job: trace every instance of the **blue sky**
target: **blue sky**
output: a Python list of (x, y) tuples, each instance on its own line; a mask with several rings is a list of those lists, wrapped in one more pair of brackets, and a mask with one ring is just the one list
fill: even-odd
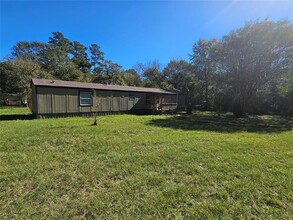
[(72, 41), (76, 40), (88, 46), (92, 43), (97, 43), (105, 53), (105, 57), (121, 65), (125, 69), (130, 68), (137, 62), (146, 62), (152, 60), (159, 60), (164, 66), (171, 59), (176, 59), (180, 58), (187, 59), (193, 44), (201, 38), (208, 39), (214, 37), (219, 38), (234, 29), (242, 26), (248, 21), (267, 18), (273, 20), (288, 19), (293, 21), (293, 1), (219, 1), (213, 0), (197, 1), (94, 1), (6, 1), (0, 0), (0, 60), (10, 53), (12, 46), (19, 41), (36, 41), (47, 42), (52, 32), (57, 31), (61, 32)]

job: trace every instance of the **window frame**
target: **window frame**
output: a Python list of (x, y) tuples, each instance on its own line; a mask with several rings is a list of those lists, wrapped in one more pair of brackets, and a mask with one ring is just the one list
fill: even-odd
[[(86, 92), (86, 90), (84, 91), (79, 91), (79, 106), (84, 107), (88, 107), (93, 106), (93, 92), (88, 90)], [(81, 95), (83, 93), (90, 93), (91, 97), (89, 98), (82, 98)], [(82, 104), (82, 99), (90, 100), (89, 99), (91, 100), (91, 103), (89, 104)]]

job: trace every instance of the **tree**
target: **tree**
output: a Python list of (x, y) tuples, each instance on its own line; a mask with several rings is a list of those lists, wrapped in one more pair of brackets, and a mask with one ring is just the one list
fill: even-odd
[(221, 44), (221, 59), (220, 61), (222, 73), (226, 76), (226, 80), (231, 86), (227, 92), (233, 95), (233, 110), (235, 115), (242, 116), (246, 113), (254, 113), (255, 107), (257, 105), (258, 95), (261, 90), (265, 92), (272, 84), (272, 82), (277, 82), (277, 79), (281, 77), (289, 71), (293, 69), (293, 27), (292, 23), (288, 21), (274, 22), (266, 20), (247, 24), (242, 28), (238, 29), (223, 37)]
[(171, 60), (163, 70), (162, 75), (163, 73), (163, 77), (169, 85), (170, 85), (174, 88), (185, 92), (188, 90), (188, 86), (192, 79), (193, 69), (191, 65), (187, 62), (181, 59), (182, 60)]
[(110, 80), (111, 79), (112, 79), (114, 75), (119, 74), (121, 71), (121, 66), (115, 63), (114, 63), (110, 60), (105, 60), (102, 65), (103, 66), (102, 73), (108, 76)]
[(102, 52), (97, 44), (91, 44), (89, 49), (91, 53), (90, 60), (87, 53), (87, 47), (77, 41), (72, 42), (68, 39), (60, 32), (53, 32), (47, 43), (37, 42), (38, 41), (28, 42), (24, 41), (16, 43), (13, 47), (10, 59), (0, 63), (0, 83), (2, 92), (21, 93), (22, 97), (29, 95), (30, 80), (32, 77), (41, 78), (52, 78), (73, 81), (90, 81), (115, 84), (126, 85), (124, 76), (120, 74), (122, 70), (121, 66), (109, 60), (104, 60), (104, 53)]
[(143, 76), (143, 72), (145, 71), (146, 67), (146, 65), (142, 64), (144, 63), (138, 62), (133, 66), (132, 70), (133, 69), (139, 74), (137, 75)]
[(96, 73), (94, 78), (93, 81), (94, 82), (98, 83), (111, 84), (124, 84), (123, 79), (122, 80), (121, 76), (118, 76), (121, 72), (122, 67), (119, 65), (115, 63), (114, 63), (110, 60), (104, 60), (101, 67), (101, 71), (100, 73)]
[(45, 70), (58, 79), (65, 80), (79, 81), (82, 80), (83, 76), (82, 72), (78, 70), (76, 66), (71, 60), (66, 52), (60, 48), (50, 47), (48, 47), (48, 49), (42, 51), (41, 61), (43, 69)]
[[(82, 81), (89, 81), (87, 75), (82, 73), (81, 71), (87, 72), (88, 64), (85, 57), (86, 55), (85, 51), (86, 49), (84, 46), (77, 42), (72, 43), (69, 39), (65, 38), (63, 34), (59, 32), (52, 32), (53, 36), (49, 38), (48, 45), (45, 49), (41, 51), (41, 61), (43, 68), (49, 72), (54, 76), (59, 79), (63, 80)], [(72, 59), (68, 56), (71, 55)]]
[(10, 60), (0, 63), (0, 83), (2, 92), (11, 93), (17, 93), (23, 98), (21, 99), (26, 99), (30, 97), (31, 93), (30, 82), (32, 78), (52, 78), (52, 76), (48, 73), (43, 70), (40, 65), (30, 60), (21, 58), (18, 58), (14, 60)]
[(162, 69), (162, 65), (156, 60), (152, 61), (150, 61), (145, 65), (142, 67), (143, 71), (143, 73), (142, 75), (144, 79), (146, 88), (147, 87), (162, 87), (162, 83), (164, 82), (164, 77), (163, 77), (161, 69)]
[(93, 70), (94, 73), (101, 73), (102, 69), (102, 67), (104, 59), (104, 52), (101, 51), (99, 46), (96, 44), (91, 44), (91, 46), (89, 48), (91, 55), (91, 63)]
[(72, 58), (73, 63), (77, 66), (78, 69), (84, 73), (88, 73), (90, 72), (91, 64), (90, 64), (88, 56), (86, 52), (87, 48), (88, 47), (86, 47), (77, 41), (73, 41), (73, 48), (72, 53), (73, 57)]
[(64, 35), (60, 32), (52, 32), (53, 36), (49, 38), (48, 44), (54, 47), (54, 48), (58, 48), (66, 52), (67, 53), (73, 53), (74, 47), (73, 49), (73, 45), (70, 40), (64, 37)]
[(128, 69), (130, 70), (123, 71), (121, 74), (124, 81), (126, 85), (131, 86), (141, 86), (142, 81), (141, 80), (140, 76), (139, 75), (136, 71), (137, 70), (132, 69)]
[(47, 44), (35, 41), (32, 42), (22, 41), (15, 44), (12, 49), (12, 59), (22, 58), (23, 59), (27, 59), (32, 61), (39, 62), (40, 60), (41, 52), (47, 48)]
[(205, 85), (205, 109), (208, 110), (210, 106), (209, 97), (209, 88), (211, 75), (215, 73), (216, 69), (216, 57), (215, 57), (217, 45), (218, 43), (216, 39), (213, 39), (208, 41), (204, 40), (200, 40), (193, 46), (192, 51), (193, 52), (190, 56), (191, 61), (194, 66), (195, 66), (202, 77), (204, 81)]

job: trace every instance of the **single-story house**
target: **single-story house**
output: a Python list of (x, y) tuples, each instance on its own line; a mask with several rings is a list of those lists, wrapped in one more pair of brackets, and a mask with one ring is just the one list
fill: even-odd
[(131, 112), (132, 113), (152, 113), (156, 111), (175, 111), (179, 106), (179, 97), (180, 95), (180, 108), (184, 107), (185, 103), (185, 97), (177, 92), (179, 91), (171, 91), (155, 88), (133, 87), (128, 86), (108, 85), (103, 84), (56, 80), (42, 79), (32, 79), (31, 83), (32, 91), (32, 103), (31, 107), (34, 117), (40, 118), (44, 117), (67, 116), (76, 116), (80, 115), (85, 116), (89, 116), (95, 113), (99, 115), (122, 112), (123, 113)]

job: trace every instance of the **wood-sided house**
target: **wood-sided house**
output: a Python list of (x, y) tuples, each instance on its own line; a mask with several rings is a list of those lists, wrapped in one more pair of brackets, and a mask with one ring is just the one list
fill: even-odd
[[(175, 111), (178, 107), (178, 101), (179, 93), (176, 91), (169, 91), (156, 88), (132, 87), (128, 86), (108, 85), (103, 84), (79, 82), (55, 80), (41, 79), (32, 79), (31, 83), (32, 91), (32, 104), (31, 106), (33, 115), (38, 118), (60, 116), (91, 115), (96, 112), (98, 115), (122, 112), (124, 113), (128, 112), (137, 113), (142, 112), (147, 113), (151, 113), (155, 111)], [(185, 103), (181, 98), (181, 108)]]

